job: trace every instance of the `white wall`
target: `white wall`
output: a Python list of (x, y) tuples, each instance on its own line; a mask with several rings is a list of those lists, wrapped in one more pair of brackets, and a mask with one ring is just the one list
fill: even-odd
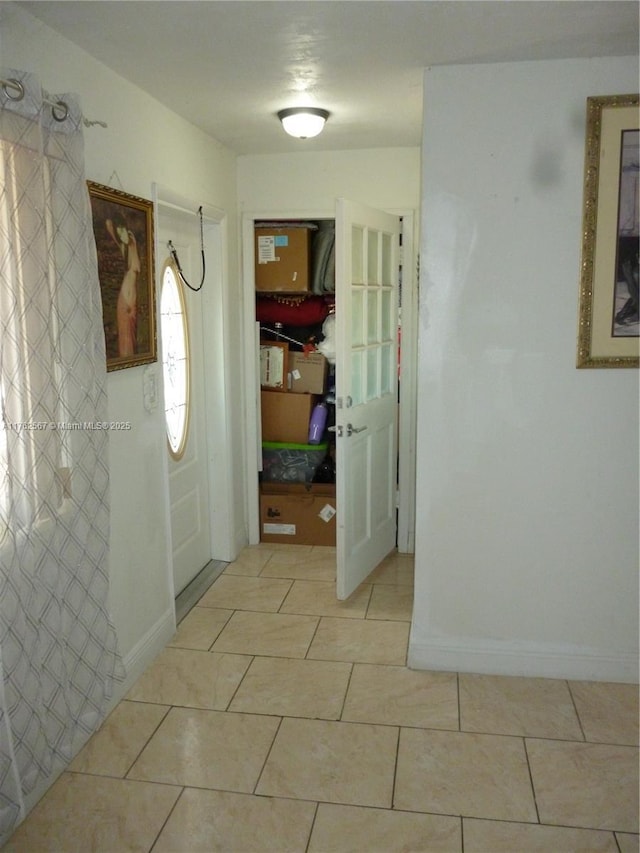
[[(37, 73), (48, 92), (78, 92), (86, 118), (107, 121), (108, 130), (96, 127), (85, 130), (87, 178), (151, 200), (154, 181), (193, 201), (224, 209), (228, 213), (229, 233), (228, 271), (231, 282), (237, 282), (236, 172), (235, 155), (23, 11), (10, 4), (3, 4), (0, 30), (1, 64)], [(133, 431), (111, 434), (110, 457), (112, 524), (111, 533), (111, 610), (118, 634), (120, 650), (135, 675), (172, 634), (173, 602), (169, 571), (169, 553), (164, 474), (166, 444), (162, 408), (150, 414), (143, 409), (143, 366), (108, 374), (109, 418), (133, 422)], [(245, 522), (239, 473), (234, 505), (235, 525), (242, 529)], [(230, 339), (238, 339), (240, 313), (237, 304), (231, 311)], [(232, 399), (234, 423), (242, 423), (237, 396)], [(229, 447), (230, 458), (240, 460), (240, 448)], [(161, 384), (160, 364), (151, 367)]]
[(586, 96), (638, 91), (638, 59), (619, 58), (431, 68), (425, 72), (423, 155), (417, 493), (415, 606), (409, 660), (414, 667), (611, 680), (637, 680), (638, 667), (638, 373), (636, 369), (576, 370), (575, 361), (581, 229)]
[(418, 210), (420, 200), (420, 148), (393, 148), (320, 152), (301, 152), (297, 154), (242, 156), (238, 159), (238, 198), (240, 211), (334, 211), (336, 199), (340, 197), (385, 210), (404, 209)]

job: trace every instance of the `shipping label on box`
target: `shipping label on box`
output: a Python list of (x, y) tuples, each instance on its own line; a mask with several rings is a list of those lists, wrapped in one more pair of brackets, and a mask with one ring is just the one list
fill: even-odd
[(276, 260), (275, 249), (275, 239), (274, 235), (258, 235), (257, 240), (257, 260), (258, 264), (263, 264), (275, 261)]
[(289, 368), (290, 390), (297, 393), (325, 394), (325, 390), (328, 370), (328, 362), (324, 355), (318, 352), (290, 352), (289, 357)]
[(263, 526), (263, 533), (267, 535), (280, 536), (296, 536), (296, 526), (292, 524), (284, 524), (270, 523), (266, 522)]

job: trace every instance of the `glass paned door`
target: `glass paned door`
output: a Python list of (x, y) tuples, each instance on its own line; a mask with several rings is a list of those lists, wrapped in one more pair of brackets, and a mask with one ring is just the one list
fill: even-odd
[(397, 391), (397, 347), (396, 343), (398, 274), (399, 218), (340, 199), (337, 206), (336, 225), (336, 405), (337, 564), (338, 568), (337, 597), (346, 599), (394, 546), (396, 541)]

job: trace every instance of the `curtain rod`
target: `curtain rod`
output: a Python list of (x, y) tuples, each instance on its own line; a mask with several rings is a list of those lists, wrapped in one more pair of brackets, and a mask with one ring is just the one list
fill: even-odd
[[(14, 78), (7, 79), (9, 80), (0, 79), (0, 83), (7, 97), (11, 100), (17, 102), (23, 100), (25, 93), (24, 85), (18, 80)], [(53, 101), (43, 96), (43, 102), (51, 106), (53, 119), (61, 123), (68, 118), (69, 110), (68, 106), (63, 100)], [(107, 128), (109, 126), (104, 122), (99, 120), (91, 121), (82, 116), (84, 126), (89, 127), (97, 125)], [(10, 89), (18, 94), (10, 94)]]

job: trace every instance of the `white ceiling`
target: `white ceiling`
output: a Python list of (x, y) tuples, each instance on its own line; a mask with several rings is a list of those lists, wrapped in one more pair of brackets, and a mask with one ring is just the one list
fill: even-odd
[[(420, 145), (423, 69), (430, 65), (626, 55), (638, 53), (638, 2), (562, 0), (497, 0), (324, 0), (320, 2), (301, 0), (201, 0), (194, 2), (164, 0), (64, 2), (22, 2), (18, 4), (145, 91), (240, 154)], [(286, 137), (274, 115), (280, 108), (308, 104), (327, 108), (332, 114), (321, 137), (303, 142)]]

